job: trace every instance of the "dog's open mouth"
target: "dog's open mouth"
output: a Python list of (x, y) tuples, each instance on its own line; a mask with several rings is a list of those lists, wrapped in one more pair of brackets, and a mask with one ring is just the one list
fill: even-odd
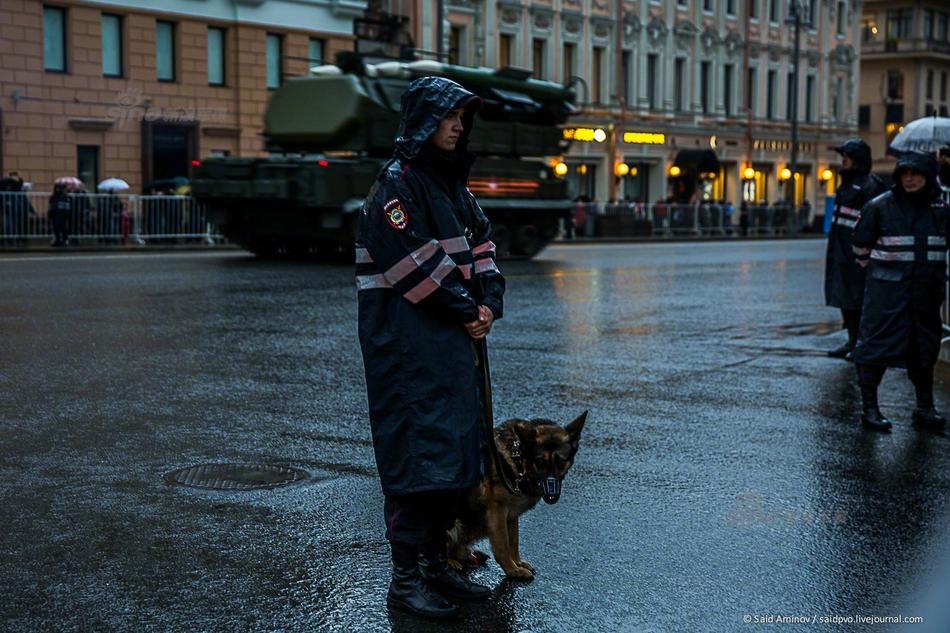
[(559, 478), (551, 476), (543, 479), (539, 482), (542, 490), (542, 497), (547, 504), (553, 504), (558, 501), (561, 491), (561, 481)]

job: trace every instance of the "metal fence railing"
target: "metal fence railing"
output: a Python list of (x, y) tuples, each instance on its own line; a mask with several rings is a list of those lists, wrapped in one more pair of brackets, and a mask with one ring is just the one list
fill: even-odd
[(203, 204), (189, 196), (163, 195), (146, 196), (140, 195), (99, 194), (73, 193), (61, 199), (53, 199), (49, 193), (29, 192), (0, 192), (0, 246), (22, 246), (47, 240), (59, 245), (89, 243), (141, 244), (194, 243), (217, 243), (223, 239), (214, 226), (206, 220)]
[(605, 204), (580, 202), (574, 205), (573, 223), (578, 235), (590, 237), (628, 237), (633, 236), (652, 237), (751, 236), (782, 236), (815, 230), (810, 207), (791, 208), (783, 204), (746, 204), (737, 208), (731, 205), (712, 203), (691, 204), (622, 202)]

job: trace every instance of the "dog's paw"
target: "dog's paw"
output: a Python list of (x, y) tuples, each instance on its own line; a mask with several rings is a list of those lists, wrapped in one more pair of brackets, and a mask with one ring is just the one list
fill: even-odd
[(447, 563), (450, 567), (457, 571), (462, 571), (464, 566), (461, 562), (452, 558), (448, 558)]
[(530, 564), (523, 560), (516, 561), (516, 565), (531, 572), (532, 574), (535, 573), (535, 568)]
[(533, 580), (534, 576), (533, 572), (523, 567), (515, 565), (511, 568), (505, 570), (506, 575), (509, 579), (529, 582)]

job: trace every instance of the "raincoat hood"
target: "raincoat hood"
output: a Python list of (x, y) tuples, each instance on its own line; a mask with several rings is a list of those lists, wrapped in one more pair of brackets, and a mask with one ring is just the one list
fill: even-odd
[(464, 153), (477, 109), (481, 106), (481, 99), (454, 81), (441, 77), (429, 76), (414, 80), (403, 94), (401, 100), (400, 126), (395, 141), (395, 155), (411, 160), (417, 156), (426, 142), (438, 128), (441, 121), (451, 110), (461, 107), (466, 109), (462, 119), (464, 128), (456, 146), (456, 153)]
[(853, 161), (854, 165), (852, 169), (853, 173), (866, 174), (870, 172), (872, 165), (872, 158), (871, 149), (867, 143), (861, 138), (855, 137), (848, 139), (834, 150), (840, 154), (848, 156)]
[(910, 170), (923, 174), (927, 180), (927, 186), (932, 196), (936, 196), (940, 191), (940, 186), (937, 179), (939, 170), (939, 166), (935, 158), (929, 154), (914, 152), (906, 152), (897, 161), (893, 174), (894, 187), (895, 191), (903, 192), (900, 182), (900, 176), (903, 171)]

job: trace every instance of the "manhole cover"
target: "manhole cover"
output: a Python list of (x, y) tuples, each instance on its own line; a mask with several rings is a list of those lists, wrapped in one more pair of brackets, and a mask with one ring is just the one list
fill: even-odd
[(162, 479), (168, 484), (199, 488), (221, 490), (242, 490), (278, 487), (296, 482), (309, 477), (305, 471), (288, 467), (263, 464), (204, 464), (171, 471), (164, 474)]

